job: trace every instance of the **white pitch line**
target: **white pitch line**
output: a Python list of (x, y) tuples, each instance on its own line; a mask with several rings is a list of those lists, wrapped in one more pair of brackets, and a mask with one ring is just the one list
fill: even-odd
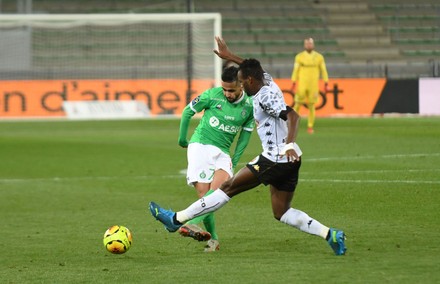
[[(0, 183), (4, 183), (39, 182), (61, 182), (74, 181), (97, 180), (107, 180), (130, 179), (142, 179), (161, 178), (165, 179), (176, 178), (182, 178), (182, 175), (177, 175), (153, 176), (114, 176), (86, 177), (67, 177), (39, 178), (17, 179), (0, 179)], [(393, 183), (416, 184), (440, 184), (440, 181), (424, 180), (386, 180), (364, 179), (355, 179), (357, 180), (349, 179), (316, 179), (300, 178), (300, 182), (316, 182), (339, 183)]]
[(8, 183), (21, 182), (36, 182), (40, 181), (47, 182), (47, 181), (52, 182), (76, 181), (97, 180), (104, 180), (127, 179), (142, 179), (161, 178), (165, 179), (172, 178), (182, 178), (182, 175), (169, 175), (147, 176), (109, 176), (87, 177), (60, 177), (38, 178), (13, 178), (7, 179), (9, 178), (1, 179), (0, 177), (0, 182)]
[[(185, 171), (183, 169), (179, 174), (173, 175), (151, 176), (109, 176), (87, 177), (60, 177), (38, 178), (0, 178), (0, 183), (32, 182), (45, 181), (54, 181), (52, 182), (64, 181), (99, 180), (131, 179), (168, 178), (181, 178)], [(312, 162), (319, 161), (346, 160), (368, 159), (387, 158), (406, 158), (415, 157), (436, 156), (440, 156), (440, 153), (417, 153), (413, 154), (396, 154), (390, 155), (368, 156), (331, 157), (313, 158), (306, 158), (303, 160)], [(359, 183), (363, 182), (370, 183), (417, 183), (438, 184), (440, 181), (436, 181), (394, 180), (345, 180), (331, 179), (333, 180), (325, 179), (299, 179), (303, 181), (316, 182), (332, 182)], [(401, 171), (410, 172), (433, 171), (439, 171), (440, 169), (412, 169), (408, 170), (377, 170), (355, 171), (348, 171), (320, 172), (323, 173), (331, 173), (335, 174), (342, 173), (366, 173), (397, 172)], [(300, 174), (310, 174), (310, 172), (303, 172)], [(244, 165), (244, 163), (238, 163)]]
[(338, 157), (328, 157), (314, 158), (310, 158), (304, 157), (304, 161), (310, 162), (323, 161), (344, 160), (351, 160), (368, 159), (389, 158), (406, 158), (423, 157), (427, 157), (440, 156), (440, 153), (417, 153), (413, 154), (399, 154), (385, 155), (381, 155), (373, 156), (375, 155), (360, 156)]
[(376, 170), (359, 170), (339, 171), (338, 170), (332, 171), (307, 171), (301, 172), (302, 176), (304, 174), (312, 174), (316, 175), (317, 173), (322, 174), (353, 174), (374, 173), (392, 173), (407, 172), (411, 172), (415, 173), (420, 172), (436, 172), (440, 171), (440, 169), (405, 169), (387, 170), (383, 170), (380, 169)]
[(303, 182), (316, 182), (337, 183), (393, 183), (414, 184), (440, 184), (440, 181), (432, 181), (420, 180), (422, 181), (414, 180), (367, 180), (369, 179), (364, 180), (358, 179), (360, 180), (354, 180), (334, 179), (301, 179), (298, 181)]

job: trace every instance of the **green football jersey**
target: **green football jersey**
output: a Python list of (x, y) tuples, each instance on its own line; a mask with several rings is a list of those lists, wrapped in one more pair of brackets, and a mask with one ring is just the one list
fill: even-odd
[(198, 113), (204, 110), (204, 113), (200, 122), (190, 140), (190, 143), (196, 142), (207, 145), (212, 145), (217, 147), (229, 155), (229, 149), (235, 137), (242, 129), (246, 131), (252, 132), (254, 127), (253, 108), (252, 98), (245, 94), (237, 101), (231, 104), (224, 96), (222, 87), (216, 87), (206, 91), (190, 102), (189, 106), (194, 112)]

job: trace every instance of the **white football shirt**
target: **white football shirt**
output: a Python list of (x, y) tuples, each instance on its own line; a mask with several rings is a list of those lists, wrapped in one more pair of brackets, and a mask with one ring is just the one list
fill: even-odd
[[(262, 155), (273, 162), (288, 163), (286, 156), (281, 155), (282, 150), (286, 143), (287, 133), (287, 122), (279, 117), (281, 111), (286, 110), (286, 105), (283, 94), (281, 90), (268, 73), (264, 73), (265, 85), (253, 97), (253, 110), (258, 134), (262, 143), (263, 152)], [(302, 153), (298, 145), (294, 142), (294, 148), (299, 157)]]

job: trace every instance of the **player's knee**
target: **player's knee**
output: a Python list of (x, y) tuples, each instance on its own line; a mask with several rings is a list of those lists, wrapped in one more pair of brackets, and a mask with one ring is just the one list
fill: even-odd
[(231, 197), (232, 193), (231, 188), (232, 190), (232, 182), (233, 178), (231, 179), (226, 180), (228, 181), (223, 182), (221, 186), (220, 187), (221, 190), (230, 197)]

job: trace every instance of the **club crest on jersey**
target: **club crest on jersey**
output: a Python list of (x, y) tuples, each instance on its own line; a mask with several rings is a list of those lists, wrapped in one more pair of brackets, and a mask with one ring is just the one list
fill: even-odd
[(195, 98), (194, 98), (191, 103), (192, 106), (196, 105), (200, 100), (200, 96), (199, 96)]
[(241, 113), (242, 118), (246, 117), (247, 116), (247, 112), (244, 108)]

